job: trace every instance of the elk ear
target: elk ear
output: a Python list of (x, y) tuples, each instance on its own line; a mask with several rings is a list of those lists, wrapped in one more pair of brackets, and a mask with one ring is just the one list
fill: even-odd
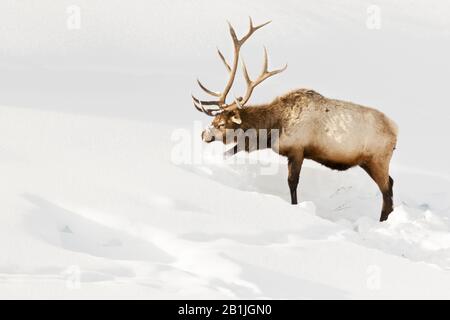
[(231, 121), (237, 124), (241, 124), (242, 122), (241, 118), (238, 112), (234, 112), (233, 116), (231, 117)]

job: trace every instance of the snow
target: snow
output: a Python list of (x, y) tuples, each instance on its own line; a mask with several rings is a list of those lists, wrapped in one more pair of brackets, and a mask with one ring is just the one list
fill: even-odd
[[(341, 298), (446, 297), (450, 278), (448, 271), (450, 254), (448, 186), (448, 179), (394, 170), (398, 207), (386, 223), (377, 222), (381, 200), (377, 190), (361, 170), (338, 173), (308, 163), (302, 174), (301, 190), (304, 202), (297, 206), (289, 205), (285, 163), (281, 160), (277, 162), (279, 174), (258, 175), (261, 166), (242, 155), (241, 164), (208, 156), (202, 165), (174, 164), (171, 160), (173, 128), (141, 122), (8, 107), (1, 107), (0, 134), (3, 138), (1, 169), (2, 215), (0, 241), (4, 254), (0, 258), (0, 295), (4, 298), (20, 297), (69, 298), (125, 297), (130, 298)], [(421, 180), (421, 191), (410, 184), (412, 178)], [(367, 284), (373, 276), (380, 277), (375, 288)], [(414, 192), (419, 194), (424, 203), (415, 202)], [(209, 148), (220, 148), (219, 143), (204, 148), (205, 154)]]
[[(450, 276), (450, 174), (448, 167), (450, 152), (442, 147), (449, 133), (445, 81), (450, 67), (448, 63), (449, 7), (445, 2), (406, 1), (399, 3), (377, 1), (383, 13), (383, 26), (377, 31), (365, 28), (367, 1), (342, 1), (339, 6), (330, 1), (286, 1), (283, 7), (268, 1), (225, 2), (187, 1), (128, 1), (126, 7), (123, 2), (77, 1), (83, 12), (80, 31), (65, 29), (66, 7), (74, 3), (44, 0), (37, 6), (28, 1), (5, 1), (0, 4), (0, 72), (0, 298), (211, 298), (377, 298), (449, 298)], [(242, 31), (250, 12), (257, 23), (270, 19), (274, 22), (258, 35), (244, 53), (252, 73), (259, 68), (262, 41), (268, 46), (271, 67), (290, 63), (287, 71), (255, 93), (255, 101), (265, 101), (294, 87), (312, 87), (324, 95), (379, 107), (400, 125), (400, 140), (392, 162), (395, 208), (388, 221), (379, 223), (381, 196), (371, 179), (359, 168), (337, 173), (307, 160), (300, 176), (300, 205), (289, 205), (286, 161), (267, 150), (224, 160), (220, 143), (202, 144), (199, 132), (208, 119), (194, 110), (188, 97), (197, 75), (217, 89), (223, 81), (224, 71), (213, 51), (217, 43), (228, 55), (230, 47), (225, 22), (229, 18)]]

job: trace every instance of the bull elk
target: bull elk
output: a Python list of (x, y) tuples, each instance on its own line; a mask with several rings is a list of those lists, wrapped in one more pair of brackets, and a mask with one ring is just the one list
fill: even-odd
[[(269, 103), (257, 105), (247, 105), (255, 87), (267, 79), (285, 70), (287, 65), (280, 69), (269, 71), (267, 52), (264, 47), (264, 59), (262, 71), (255, 80), (251, 80), (246, 65), (242, 63), (243, 73), (247, 86), (245, 94), (241, 97), (236, 97), (228, 104), (226, 100), (234, 81), (239, 62), (240, 50), (253, 33), (270, 22), (254, 26), (251, 17), (249, 30), (242, 38), (238, 38), (233, 27), (229, 23), (229, 30), (233, 42), (234, 56), (231, 66), (226, 60), (223, 54), (218, 49), (218, 54), (229, 73), (229, 78), (222, 92), (211, 91), (197, 79), (200, 89), (217, 98), (213, 100), (200, 100), (193, 96), (194, 108), (214, 118), (210, 126), (201, 133), (203, 141), (209, 143), (219, 139), (225, 144), (237, 141), (232, 139), (226, 139), (228, 130), (239, 130), (244, 132), (253, 128), (258, 134), (270, 132), (275, 128), (279, 133), (277, 148), (269, 144), (251, 149), (247, 143), (243, 149), (248, 152), (267, 147), (288, 158), (288, 181), (292, 204), (297, 204), (297, 188), (303, 160), (310, 159), (332, 169), (343, 171), (358, 165), (365, 170), (378, 186), (383, 196), (383, 203), (380, 220), (385, 221), (393, 210), (393, 180), (389, 175), (389, 165), (397, 139), (397, 125), (380, 111), (349, 102), (326, 98), (313, 90), (299, 89), (278, 97)], [(242, 149), (236, 145), (227, 152), (235, 154)]]

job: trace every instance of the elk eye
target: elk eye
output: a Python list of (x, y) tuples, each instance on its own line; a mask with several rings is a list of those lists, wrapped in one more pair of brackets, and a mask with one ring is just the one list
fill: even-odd
[(220, 128), (220, 129), (225, 127), (225, 125), (223, 122), (221, 125), (220, 123), (218, 127)]

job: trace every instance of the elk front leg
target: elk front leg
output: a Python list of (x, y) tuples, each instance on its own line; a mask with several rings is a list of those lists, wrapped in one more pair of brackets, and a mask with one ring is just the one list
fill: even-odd
[(296, 204), (298, 203), (297, 198), (297, 188), (299, 180), (300, 173), (303, 161), (303, 156), (297, 156), (295, 157), (288, 157), (288, 184), (290, 189), (291, 199), (291, 204), (295, 205)]

